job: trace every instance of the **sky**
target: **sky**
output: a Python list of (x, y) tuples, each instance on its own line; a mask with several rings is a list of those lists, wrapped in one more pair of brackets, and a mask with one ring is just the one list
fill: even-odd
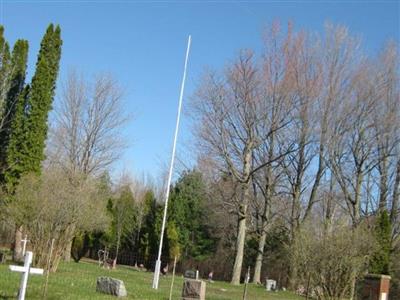
[[(41, 39), (49, 23), (60, 24), (62, 32), (63, 45), (58, 88), (71, 70), (76, 70), (90, 76), (100, 72), (111, 73), (125, 90), (124, 107), (133, 117), (123, 132), (129, 144), (121, 159), (113, 168), (114, 174), (124, 171), (136, 176), (150, 175), (156, 178), (170, 161), (179, 94), (188, 34), (193, 36), (183, 105), (185, 110), (189, 98), (194, 92), (199, 79), (206, 68), (220, 69), (236, 56), (241, 49), (247, 48), (262, 51), (262, 35), (266, 27), (275, 20), (280, 20), (283, 24), (291, 20), (297, 29), (301, 28), (314, 32), (322, 32), (326, 21), (347, 26), (352, 33), (361, 37), (366, 54), (374, 55), (388, 39), (400, 40), (400, 1), (239, 1), (78, 1), (14, 1), (0, 0), (0, 22), (4, 25), (6, 38), (12, 44), (19, 38), (27, 39), (30, 44), (28, 78), (32, 76)], [(193, 160), (193, 153), (187, 150), (192, 143), (190, 121), (187, 115), (183, 114), (178, 143), (179, 158), (190, 164)]]

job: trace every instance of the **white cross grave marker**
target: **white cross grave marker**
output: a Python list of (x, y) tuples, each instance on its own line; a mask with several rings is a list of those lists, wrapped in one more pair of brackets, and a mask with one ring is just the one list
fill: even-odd
[(22, 255), (25, 256), (26, 246), (27, 242), (29, 242), (29, 240), (27, 240), (27, 235), (25, 235), (25, 239), (21, 240), (21, 241), (23, 244), (23, 248)]
[(43, 273), (43, 269), (35, 268), (30, 268), (31, 262), (32, 264), (32, 257), (33, 255), (31, 251), (27, 251), (25, 257), (24, 262), (24, 266), (18, 266), (10, 265), (9, 267), (11, 271), (14, 271), (23, 273), (22, 275), (19, 292), (18, 295), (18, 300), (24, 300), (25, 298), (26, 289), (28, 280), (29, 273), (42, 275)]

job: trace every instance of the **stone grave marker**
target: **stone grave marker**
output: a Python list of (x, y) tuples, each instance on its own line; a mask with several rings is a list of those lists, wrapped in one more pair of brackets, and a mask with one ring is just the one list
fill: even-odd
[(205, 300), (206, 288), (206, 282), (202, 281), (203, 280), (190, 279), (186, 278), (184, 281), (183, 285), (182, 294), (182, 300)]
[(6, 252), (0, 251), (0, 264), (3, 263), (7, 262), (6, 261)]
[(185, 270), (184, 277), (184, 278), (193, 279), (197, 279), (196, 276), (196, 271), (192, 270), (187, 270), (186, 272)]
[(98, 277), (97, 280), (96, 287), (96, 291), (99, 292), (119, 297), (123, 297), (127, 296), (127, 292), (123, 281), (109, 277)]
[(269, 291), (275, 291), (277, 286), (276, 281), (271, 279), (266, 279), (266, 290)]

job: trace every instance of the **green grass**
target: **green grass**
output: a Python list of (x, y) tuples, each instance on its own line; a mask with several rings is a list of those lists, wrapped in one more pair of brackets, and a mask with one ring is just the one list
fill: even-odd
[[(149, 272), (139, 271), (129, 267), (120, 266), (115, 270), (109, 270), (100, 268), (95, 263), (87, 261), (82, 261), (79, 263), (62, 263), (56, 273), (50, 275), (48, 289), (48, 299), (114, 299), (117, 298), (105, 295), (96, 292), (96, 278), (99, 276), (108, 276), (123, 280), (129, 296), (123, 299), (139, 299), (143, 300), (168, 299), (172, 275), (161, 276), (159, 289), (154, 291), (151, 287), (153, 273)], [(242, 299), (244, 286), (233, 286), (225, 282), (206, 283), (206, 300), (227, 300)], [(7, 263), (0, 266), (0, 299), (15, 299), (17, 294), (20, 280), (20, 274), (9, 270)], [(248, 300), (255, 300), (259, 299), (272, 300), (294, 300), (305, 299), (287, 292), (267, 292), (264, 287), (250, 284), (248, 290)], [(45, 280), (45, 276), (35, 275), (29, 277), (26, 299), (42, 299), (42, 291)], [(175, 278), (173, 294), (173, 299), (180, 299), (183, 280), (182, 276), (178, 275)]]

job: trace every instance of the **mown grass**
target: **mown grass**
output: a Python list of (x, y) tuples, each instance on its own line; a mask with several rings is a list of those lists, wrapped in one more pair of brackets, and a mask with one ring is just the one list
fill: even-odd
[[(160, 285), (158, 291), (151, 288), (153, 273), (149, 272), (139, 271), (130, 267), (120, 266), (115, 270), (109, 270), (100, 268), (94, 262), (86, 261), (82, 261), (79, 263), (62, 263), (56, 273), (50, 275), (48, 288), (47, 299), (115, 299), (115, 297), (105, 295), (96, 292), (96, 278), (100, 276), (108, 276), (123, 280), (129, 296), (124, 299), (159, 300), (168, 299), (172, 276), (170, 275), (160, 277)], [(244, 286), (232, 286), (227, 282), (217, 282), (207, 283), (206, 292), (206, 300), (229, 300), (242, 299)], [(10, 271), (6, 263), (0, 266), (0, 299), (15, 299), (18, 291), (20, 279), (20, 274)], [(264, 287), (250, 284), (248, 289), (247, 300), (254, 300), (262, 299), (269, 300), (297, 300), (304, 299), (288, 292), (267, 292)], [(26, 299), (43, 299), (43, 288), (46, 276), (32, 275), (29, 278)], [(180, 299), (183, 280), (182, 276), (178, 275), (175, 278), (173, 293), (173, 299)]]

